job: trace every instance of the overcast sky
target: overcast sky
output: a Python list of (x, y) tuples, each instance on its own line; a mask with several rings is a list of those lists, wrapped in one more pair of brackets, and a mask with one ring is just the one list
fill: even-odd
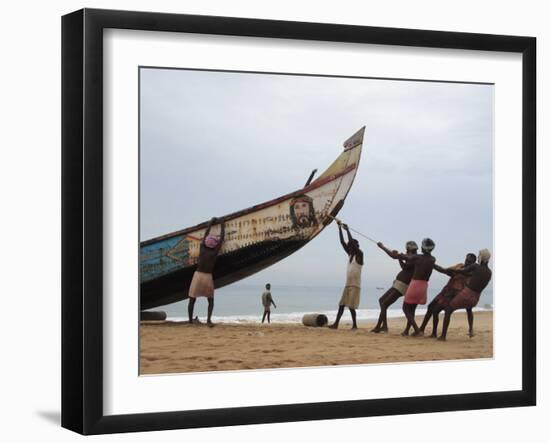
[[(436, 243), (434, 253), (439, 264), (446, 266), (462, 261), (466, 253), (493, 247), (493, 86), (428, 82), (153, 69), (141, 69), (141, 240), (147, 239), (233, 212), (301, 188), (314, 168), (322, 172), (342, 150), (342, 143), (362, 126), (366, 126), (363, 153), (357, 177), (339, 216), (353, 228), (382, 241), (390, 247), (402, 250), (406, 241), (431, 237)], [(336, 224), (331, 224), (315, 239), (290, 257), (244, 281), (255, 285), (268, 280), (274, 284), (337, 285), (344, 283), (346, 257), (338, 241)], [(388, 287), (398, 270), (398, 265), (367, 240), (358, 237), (365, 254), (364, 284)], [(436, 272), (432, 280), (441, 284), (445, 279)]]

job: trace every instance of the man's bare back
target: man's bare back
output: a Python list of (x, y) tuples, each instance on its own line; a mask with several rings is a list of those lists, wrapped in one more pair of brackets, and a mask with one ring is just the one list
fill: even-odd
[(409, 264), (414, 265), (414, 271), (412, 279), (415, 280), (421, 280), (428, 281), (433, 271), (436, 259), (431, 254), (427, 253), (415, 255), (409, 255), (405, 258)]

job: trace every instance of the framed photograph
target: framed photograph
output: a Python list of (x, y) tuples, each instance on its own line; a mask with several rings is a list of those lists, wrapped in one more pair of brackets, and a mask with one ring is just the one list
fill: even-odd
[(236, 18), (84, 9), (62, 17), (62, 426), (83, 434), (93, 434), (524, 406), (536, 404), (536, 237), (535, 76), (536, 42), (535, 38)]

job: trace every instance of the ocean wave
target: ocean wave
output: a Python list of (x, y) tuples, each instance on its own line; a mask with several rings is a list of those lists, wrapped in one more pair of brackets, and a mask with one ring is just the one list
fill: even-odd
[[(271, 322), (275, 323), (292, 324), (301, 323), (304, 315), (313, 313), (326, 315), (331, 322), (336, 318), (337, 310), (327, 310), (329, 311), (309, 312), (271, 313)], [(261, 323), (262, 315), (239, 315), (215, 316), (211, 317), (213, 322), (236, 324), (242, 324)], [(378, 319), (380, 309), (357, 309), (357, 321), (366, 321)], [(388, 309), (387, 314), (388, 318), (395, 318), (404, 317), (403, 309)], [(168, 316), (167, 320), (172, 321), (187, 321), (188, 317), (173, 316), (175, 317)], [(347, 309), (342, 318), (343, 321), (349, 321), (351, 318)], [(421, 309), (417, 309), (416, 314), (421, 316), (426, 314), (427, 308)], [(474, 308), (474, 311), (485, 311), (493, 309), (484, 307), (482, 308)]]

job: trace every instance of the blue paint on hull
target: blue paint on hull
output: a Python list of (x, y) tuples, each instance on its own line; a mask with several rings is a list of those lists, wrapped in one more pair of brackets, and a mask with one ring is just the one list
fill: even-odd
[(190, 265), (189, 248), (189, 242), (182, 236), (178, 236), (169, 238), (144, 246), (140, 247), (140, 283), (142, 283), (156, 279), (174, 272)]
[[(222, 255), (218, 257), (213, 275), (215, 287), (219, 288), (240, 280), (264, 269), (290, 255), (306, 244), (307, 240), (296, 238), (292, 239), (260, 242)], [(180, 267), (173, 271), (152, 280), (142, 282), (140, 288), (140, 306), (142, 310), (149, 309), (168, 304), (187, 298), (193, 274), (196, 269), (196, 264), (185, 267)]]

